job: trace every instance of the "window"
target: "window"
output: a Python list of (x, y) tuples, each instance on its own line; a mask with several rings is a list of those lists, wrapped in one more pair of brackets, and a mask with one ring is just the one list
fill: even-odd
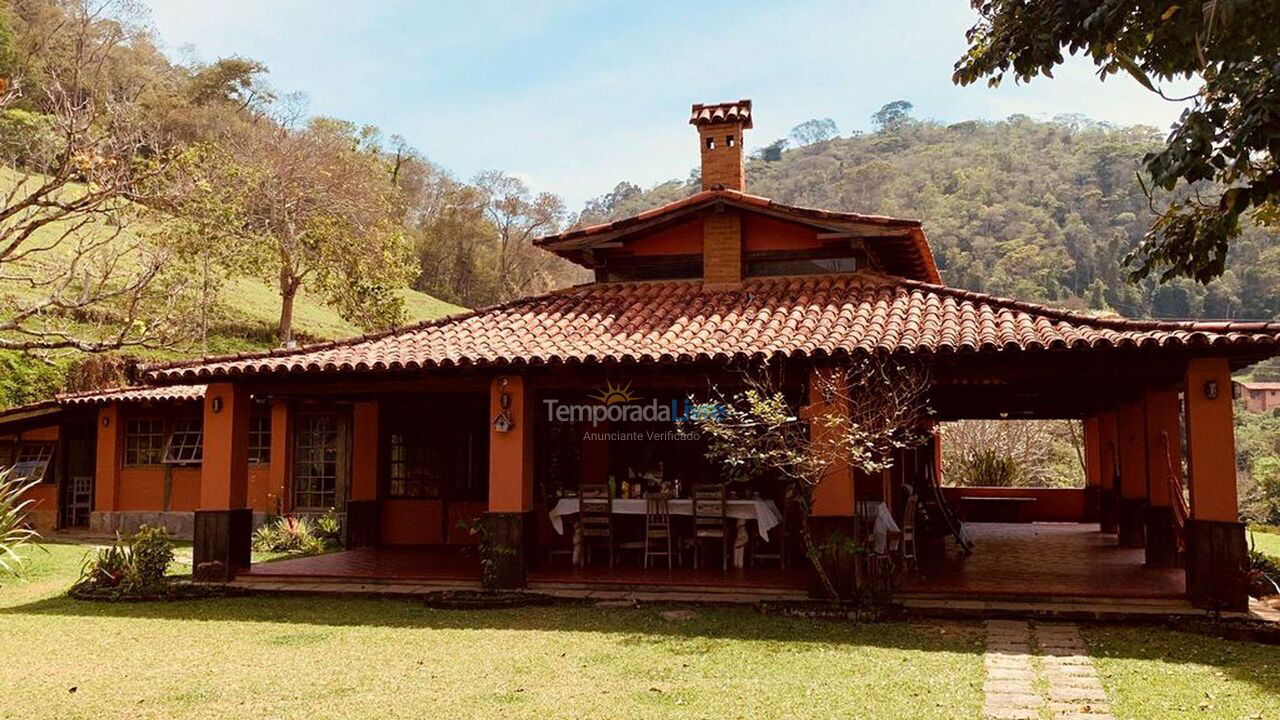
[(202, 430), (202, 419), (194, 418), (184, 418), (176, 421), (166, 446), (163, 462), (169, 464), (196, 464), (201, 462), (202, 456), (203, 435)]
[(267, 413), (260, 413), (252, 415), (250, 423), (249, 446), (249, 463), (254, 464), (266, 464), (270, 463), (271, 437), (271, 416)]
[(440, 413), (424, 418), (419, 406), (391, 407), (386, 414), (388, 446), (387, 491), (389, 497), (441, 499), (451, 501), (484, 500), (487, 496), (488, 485), (487, 468), (489, 423), (487, 402), (482, 399), (437, 397), (429, 401), (449, 408), (448, 414)]
[(735, 137), (732, 135), (730, 135), (725, 137), (725, 145), (730, 148), (734, 147), (735, 143)]
[(53, 457), (55, 446), (51, 443), (27, 443), (20, 446), (11, 473), (11, 478), (20, 482), (36, 481), (41, 482), (53, 482), (53, 477), (47, 477), (48, 466)]
[(751, 277), (769, 276), (844, 273), (856, 271), (860, 264), (856, 255), (838, 256), (825, 256), (817, 255), (807, 256), (803, 253), (797, 252), (788, 257), (774, 253), (761, 253), (747, 258), (747, 275)]
[(165, 444), (163, 420), (158, 419), (132, 419), (127, 421), (125, 435), (125, 465), (158, 465), (163, 461)]
[(339, 445), (338, 418), (331, 414), (300, 415), (295, 434), (295, 442), (293, 495), (295, 508), (317, 509), (335, 507), (337, 497)]
[(390, 483), (389, 492), (392, 497), (419, 498), (437, 498), (441, 496), (441, 472), (443, 464), (440, 451), (425, 433), (413, 433), (410, 437), (403, 433), (393, 433), (390, 437)]
[(14, 455), (16, 448), (14, 444), (7, 442), (0, 442), (0, 470), (8, 469), (12, 464), (14, 460)]
[(708, 136), (705, 140), (706, 149), (711, 150), (715, 150), (715, 142), (714, 138)]

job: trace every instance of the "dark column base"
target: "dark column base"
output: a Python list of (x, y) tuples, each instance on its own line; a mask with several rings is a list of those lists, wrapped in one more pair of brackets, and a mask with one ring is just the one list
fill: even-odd
[(372, 547), (378, 545), (380, 538), (380, 503), (375, 500), (362, 500), (360, 501), (348, 501), (346, 509), (346, 547), (349, 549), (361, 547)]
[(1249, 560), (1244, 523), (1199, 520), (1191, 519), (1187, 525), (1187, 546), (1185, 562), (1188, 596), (1194, 607), (1220, 611), (1248, 611), (1248, 576)]
[(1099, 520), (1101, 532), (1115, 535), (1118, 531), (1118, 524), (1116, 503), (1117, 499), (1115, 491), (1107, 488), (1099, 488)]
[[(851, 554), (840, 551), (839, 546), (846, 544), (843, 541), (859, 537), (857, 517), (851, 516), (813, 516), (808, 520), (814, 543), (820, 548), (826, 547), (833, 548), (833, 552), (820, 552), (824, 570), (842, 599), (854, 596), (856, 585), (855, 558)], [(830, 599), (830, 593), (810, 559), (806, 555), (804, 562), (809, 575), (810, 583), (809, 593), (814, 598)]]
[(1145, 499), (1137, 498), (1122, 498), (1117, 501), (1118, 537), (1119, 544), (1123, 547), (1136, 548), (1145, 547), (1145, 525), (1146, 503)]
[(1174, 515), (1171, 507), (1148, 506), (1146, 510), (1146, 565), (1158, 567), (1173, 567), (1181, 564), (1174, 527)]
[(1084, 489), (1084, 512), (1081, 521), (1087, 523), (1099, 522), (1100, 518), (1100, 500), (1101, 488), (1098, 486), (1086, 486)]
[(232, 510), (195, 510), (193, 556), (194, 578), (202, 582), (229, 582), (237, 571), (248, 568), (250, 564), (252, 521), (252, 511), (249, 507)]
[(481, 542), (482, 582), (487, 589), (518, 589), (526, 587), (528, 571), (533, 567), (537, 554), (537, 519), (533, 512), (486, 512), (482, 517), (483, 536)]

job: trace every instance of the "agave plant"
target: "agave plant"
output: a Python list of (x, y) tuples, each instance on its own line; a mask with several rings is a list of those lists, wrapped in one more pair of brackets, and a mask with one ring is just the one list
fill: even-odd
[(26, 482), (10, 478), (7, 472), (0, 470), (0, 572), (19, 575), (26, 561), (19, 551), (39, 537), (38, 533), (26, 524), (26, 509), (34, 501), (26, 494), (39, 480)]

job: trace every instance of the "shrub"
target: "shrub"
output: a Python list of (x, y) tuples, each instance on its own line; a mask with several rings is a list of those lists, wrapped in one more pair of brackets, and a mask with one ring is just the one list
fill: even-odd
[(306, 517), (283, 515), (269, 521), (255, 531), (253, 538), (253, 549), (260, 552), (273, 552), (297, 554), (317, 554), (325, 552), (332, 546), (326, 539), (317, 533), (315, 524)]
[(982, 449), (966, 453), (958, 462), (958, 470), (964, 485), (972, 486), (1011, 487), (1018, 484), (1021, 472), (1016, 460), (993, 449)]
[(37, 533), (26, 524), (26, 508), (32, 501), (24, 496), (29, 489), (35, 485), (37, 481), (25, 482), (9, 478), (7, 471), (0, 471), (0, 572), (17, 574), (22, 571), (24, 560), (19, 551), (38, 537)]
[(132, 538), (131, 547), (139, 581), (144, 588), (154, 586), (163, 582), (168, 568), (174, 557), (173, 544), (164, 528), (142, 525)]
[(315, 536), (329, 543), (336, 544), (341, 541), (342, 525), (341, 517), (336, 512), (334, 508), (330, 508), (327, 512), (316, 520), (315, 529)]
[(1249, 574), (1250, 594), (1256, 597), (1261, 597), (1280, 593), (1280, 564), (1273, 558), (1255, 549), (1250, 551), (1250, 570)]
[(75, 591), (92, 593), (114, 591), (121, 595), (143, 595), (164, 593), (167, 587), (166, 572), (173, 558), (173, 544), (164, 528), (144, 525), (126, 541), (118, 535), (112, 546), (101, 548), (95, 556), (88, 559), (82, 569), (80, 578), (73, 587)]

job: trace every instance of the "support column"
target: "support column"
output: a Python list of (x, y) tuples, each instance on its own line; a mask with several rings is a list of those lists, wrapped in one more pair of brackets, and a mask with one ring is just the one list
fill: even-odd
[(1244, 524), (1239, 522), (1236, 491), (1235, 456), (1230, 367), (1224, 358), (1195, 358), (1188, 362), (1185, 379), (1186, 422), (1190, 488), (1190, 517), (1187, 527), (1186, 571), (1188, 596), (1195, 606), (1215, 610), (1246, 611), (1248, 601), (1248, 555)]
[(290, 407), (287, 401), (279, 399), (273, 399), (270, 404), (271, 436), (269, 475), (270, 492), (275, 501), (269, 512), (282, 513), (291, 508), (289, 479), (292, 471), (292, 417)]
[(237, 571), (249, 567), (252, 511), (247, 502), (248, 482), (248, 448), (251, 402), (247, 390), (242, 386), (229, 383), (218, 383), (207, 386), (204, 402), (200, 505), (195, 514), (193, 561), (195, 579), (208, 582), (227, 582)]
[(483, 519), (486, 569), (484, 581), (488, 587), (519, 588), (526, 586), (527, 574), (536, 556), (538, 527), (534, 513), (533, 483), (534, 475), (534, 406), (528, 379), (520, 376), (499, 376), (490, 383), (490, 407), (489, 505)]
[(1123, 547), (1139, 548), (1145, 546), (1145, 521), (1147, 486), (1147, 478), (1145, 401), (1141, 399), (1120, 406), (1117, 414), (1118, 426), (1118, 449), (1120, 472), (1120, 496), (1117, 506), (1119, 544)]
[(356, 402), (353, 409), (352, 448), (352, 481), (349, 501), (347, 505), (345, 534), (347, 548), (377, 546), (380, 535), (380, 509), (378, 499), (379, 458), (380, 442), (379, 429), (380, 409), (378, 401)]
[(98, 410), (93, 506), (90, 515), (90, 528), (100, 532), (115, 532), (114, 516), (118, 508), (119, 490), (118, 486), (123, 448), (123, 419), (119, 411), (119, 403), (109, 403)]
[(1117, 510), (1119, 471), (1118, 458), (1117, 413), (1112, 409), (1099, 414), (1099, 441), (1101, 482), (1099, 494), (1099, 505), (1100, 527), (1102, 533), (1116, 534), (1118, 530)]
[(1099, 522), (1100, 510), (1099, 505), (1103, 474), (1102, 464), (1100, 420), (1096, 415), (1083, 420), (1083, 443), (1085, 478), (1085, 510), (1081, 520), (1088, 523)]
[[(841, 533), (850, 538), (858, 537), (855, 509), (856, 487), (854, 470), (846, 463), (834, 463), (829, 467), (814, 489), (808, 527), (815, 543), (821, 544), (834, 534)], [(810, 371), (808, 404), (801, 411), (802, 417), (809, 421), (810, 442), (818, 452), (828, 452), (825, 448), (838, 441), (833, 432), (820, 418), (835, 414), (847, 414), (849, 410), (843, 392), (832, 393), (832, 383), (839, 375), (838, 371), (816, 368)], [(855, 579), (847, 564), (835, 558), (822, 557), (822, 561), (827, 574), (842, 597), (850, 596), (854, 591)], [(816, 597), (826, 597), (829, 593), (811, 562), (807, 563), (810, 573), (810, 594)]]
[(1171, 500), (1170, 475), (1181, 485), (1181, 443), (1179, 398), (1177, 390), (1161, 390), (1149, 389), (1146, 394), (1145, 403), (1148, 474), (1148, 488), (1146, 518), (1146, 564), (1153, 566), (1173, 566), (1180, 562)]

